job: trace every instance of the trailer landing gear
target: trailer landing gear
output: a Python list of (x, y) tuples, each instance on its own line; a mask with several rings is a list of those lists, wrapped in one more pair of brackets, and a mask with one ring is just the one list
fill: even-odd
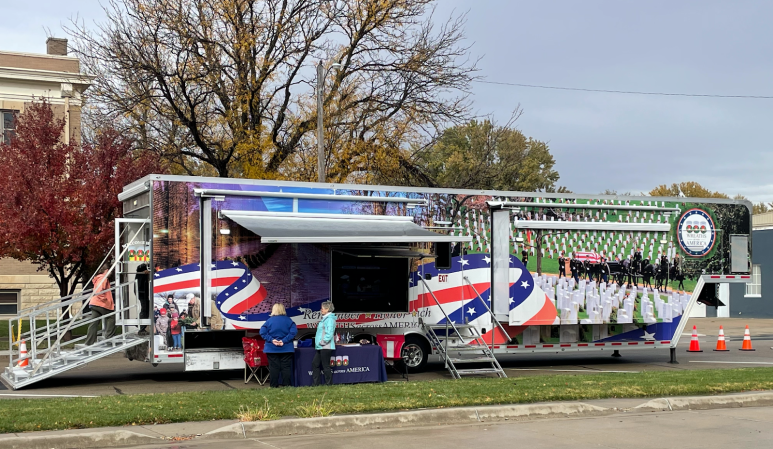
[(676, 359), (676, 348), (671, 347), (670, 350), (671, 359), (670, 359), (669, 363), (674, 364), (679, 364), (679, 363)]
[(622, 357), (619, 351), (620, 350), (614, 350), (612, 356), (613, 357)]

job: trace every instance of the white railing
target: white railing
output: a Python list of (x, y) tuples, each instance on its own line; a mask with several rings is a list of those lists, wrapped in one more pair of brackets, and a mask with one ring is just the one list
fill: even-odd
[[(84, 327), (101, 320), (104, 330), (104, 320), (108, 318), (120, 318), (134, 309), (139, 316), (140, 305), (138, 300), (134, 306), (117, 302), (114, 311), (93, 319), (90, 314), (84, 315), (84, 307), (93, 295), (109, 292), (113, 293), (118, 289), (137, 284), (134, 281), (122, 284), (117, 284), (103, 291), (94, 292), (90, 290), (66, 297), (56, 301), (26, 309), (21, 313), (9, 321), (9, 368), (13, 369), (21, 359), (19, 342), (25, 340), (28, 352), (25, 358), (29, 360), (33, 376), (45, 367), (53, 368), (66, 357), (71, 356), (75, 353), (88, 350), (89, 346), (76, 349), (75, 344), (84, 343), (88, 334), (76, 336), (64, 342), (63, 338), (70, 331)], [(111, 338), (98, 341), (93, 346), (126, 339), (129, 325), (116, 325), (116, 331), (121, 331)], [(29, 330), (22, 332), (14, 332), (13, 326), (17, 323), (20, 331), (25, 321), (29, 321)], [(124, 295), (114, 295), (114, 297), (124, 297)]]

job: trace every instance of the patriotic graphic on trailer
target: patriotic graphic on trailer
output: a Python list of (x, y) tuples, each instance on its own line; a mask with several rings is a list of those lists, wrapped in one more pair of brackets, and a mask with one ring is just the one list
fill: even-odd
[[(267, 296), (267, 291), (244, 264), (233, 261), (220, 261), (211, 265), (211, 286), (216, 294), (216, 306), (224, 318), (232, 321), (235, 328), (255, 329), (260, 327), (261, 323), (267, 319), (268, 314), (246, 314), (245, 312), (261, 303)], [(200, 264), (190, 264), (160, 271), (154, 274), (154, 294), (161, 294), (169, 292), (178, 292), (190, 290), (200, 291)]]
[(700, 209), (695, 208), (687, 211), (683, 214), (678, 223), (677, 234), (678, 242), (687, 255), (694, 257), (702, 257), (709, 253), (713, 247), (715, 240), (715, 230), (714, 223), (709, 214)]

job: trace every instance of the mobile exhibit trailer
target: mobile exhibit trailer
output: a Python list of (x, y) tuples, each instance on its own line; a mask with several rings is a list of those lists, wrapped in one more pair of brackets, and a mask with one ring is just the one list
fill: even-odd
[[(671, 349), (673, 353), (691, 310), (698, 301), (717, 306), (713, 283), (750, 282), (751, 204), (745, 201), (715, 199), (591, 196), (569, 194), (457, 190), (150, 175), (127, 186), (118, 198), (124, 203), (124, 218), (116, 220), (116, 298), (122, 312), (116, 317), (132, 340), (126, 351), (130, 358), (157, 363), (184, 363), (187, 370), (241, 368), (241, 337), (257, 332), (275, 303), (282, 303), (299, 328), (299, 339), (313, 337), (322, 301), (333, 300), (340, 333), (357, 342), (384, 334), (405, 336), (400, 355), (411, 369), (421, 368), (433, 352), (442, 358), (454, 377), (469, 373), (493, 373), (504, 376), (495, 355), (541, 352)], [(153, 313), (141, 319), (135, 273), (142, 262), (151, 266), (152, 309), (167, 308), (194, 318), (183, 334), (182, 350), (173, 349), (162, 333), (146, 337), (136, 335), (137, 325), (147, 325), (159, 330)], [(606, 259), (630, 267), (627, 278), (618, 283), (600, 271), (591, 278), (588, 272), (578, 273), (576, 279), (559, 276), (558, 260), (575, 256), (590, 260)], [(668, 277), (659, 289), (638, 285), (646, 267), (666, 259), (688, 278), (683, 289), (674, 290)], [(486, 361), (487, 369), (460, 369), (461, 364)], [(12, 368), (2, 378), (8, 382)]]

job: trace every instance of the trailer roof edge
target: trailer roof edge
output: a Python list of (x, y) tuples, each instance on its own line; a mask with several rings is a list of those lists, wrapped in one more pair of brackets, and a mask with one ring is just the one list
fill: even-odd
[(324, 188), (335, 190), (381, 190), (416, 193), (441, 193), (471, 195), (503, 196), (516, 197), (520, 196), (529, 197), (538, 197), (552, 199), (570, 199), (613, 200), (624, 199), (642, 201), (697, 202), (720, 204), (745, 204), (751, 215), (753, 208), (751, 201), (745, 199), (685, 197), (667, 197), (608, 195), (573, 193), (560, 193), (486, 190), (418, 187), (354, 184), (325, 183), (292, 181), (285, 181), (239, 178), (230, 178), (155, 174), (150, 174), (127, 185), (123, 188), (124, 192), (144, 181), (201, 182), (220, 184), (262, 185), (279, 185), (291, 187)]

